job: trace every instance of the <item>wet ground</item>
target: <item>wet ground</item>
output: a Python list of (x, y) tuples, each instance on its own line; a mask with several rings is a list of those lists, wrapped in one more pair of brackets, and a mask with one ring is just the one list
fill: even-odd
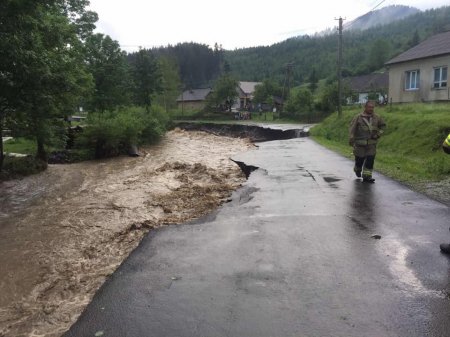
[(92, 298), (96, 291), (137, 245), (150, 229), (169, 224), (177, 224), (203, 216), (226, 201), (229, 197), (245, 180), (245, 175), (229, 157), (254, 146), (247, 139), (220, 137), (203, 132), (174, 130), (168, 133), (164, 140), (157, 146), (141, 149), (141, 157), (134, 158), (126, 157), (67, 165), (50, 165), (46, 172), (20, 180), (0, 183), (0, 337), (39, 336), (59, 336), (69, 328)]
[(376, 184), (363, 183), (354, 174), (352, 161), (320, 146), (307, 137), (258, 143), (258, 149), (236, 154), (232, 159), (257, 168), (232, 196), (230, 201), (208, 216), (182, 225), (159, 228), (146, 235), (140, 244), (100, 289), (77, 321), (63, 337), (107, 336), (112, 337), (191, 337), (195, 336), (296, 337), (448, 337), (450, 329), (450, 257), (440, 252), (439, 244), (450, 239), (449, 226), (450, 208), (376, 172)]

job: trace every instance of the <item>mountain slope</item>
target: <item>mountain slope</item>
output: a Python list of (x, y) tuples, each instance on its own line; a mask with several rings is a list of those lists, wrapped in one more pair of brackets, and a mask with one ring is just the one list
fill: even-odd
[[(230, 66), (232, 72), (240, 81), (260, 81), (270, 78), (282, 84), (287, 78), (287, 64), (294, 64), (289, 77), (292, 84), (296, 85), (307, 82), (312, 70), (316, 69), (316, 74), (319, 79), (336, 77), (336, 69), (338, 42), (338, 35), (335, 33), (323, 35), (319, 34), (312, 36), (307, 35), (295, 37), (267, 47), (257, 47), (240, 49), (232, 51), (225, 51), (225, 60)], [(450, 5), (409, 15), (401, 20), (397, 20), (388, 24), (365, 29), (343, 29), (343, 70), (344, 76), (366, 74), (378, 69), (383, 66), (384, 62), (406, 50), (430, 36), (450, 29)]]
[(363, 30), (378, 26), (383, 25), (389, 24), (395, 21), (403, 19), (411, 15), (421, 12), (419, 9), (412, 7), (400, 5), (391, 5), (378, 10), (372, 11), (353, 20), (344, 25), (344, 29), (357, 30)]

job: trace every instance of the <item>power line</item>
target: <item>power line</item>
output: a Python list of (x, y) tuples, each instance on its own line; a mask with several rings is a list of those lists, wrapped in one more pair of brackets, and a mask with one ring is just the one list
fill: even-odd
[(385, 0), (383, 0), (379, 3), (373, 8), (372, 9), (371, 11), (375, 10), (375, 9), (381, 5), (381, 4), (385, 2)]
[[(360, 17), (368, 14), (373, 11), (386, 1), (387, 0), (383, 0), (381, 1), (374, 7), (370, 10), (364, 14), (359, 16)], [(348, 28), (352, 26), (356, 21), (354, 20), (352, 21), (347, 25), (346, 26), (345, 28)]]
[[(343, 25), (343, 21), (342, 17), (338, 17), (340, 18), (334, 20), (339, 20), (339, 26), (338, 31), (339, 31), (338, 54), (337, 76), (338, 78), (338, 116), (341, 117), (342, 113), (342, 58), (342, 50), (343, 46), (342, 45)], [(386, 1), (387, 0), (382, 0), (374, 7), (368, 12), (365, 15), (373, 11)], [(352, 21), (346, 28), (350, 27), (355, 21)]]

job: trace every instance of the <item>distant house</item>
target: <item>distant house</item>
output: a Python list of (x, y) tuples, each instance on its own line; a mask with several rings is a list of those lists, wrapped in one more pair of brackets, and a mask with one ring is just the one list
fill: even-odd
[(247, 82), (239, 81), (238, 84), (237, 92), (239, 97), (238, 108), (243, 109), (248, 108), (250, 104), (251, 104), (253, 99), (256, 86), (262, 84), (261, 82)]
[(389, 79), (388, 73), (375, 73), (371, 74), (345, 78), (343, 83), (348, 86), (352, 93), (352, 96), (347, 98), (347, 104), (365, 104), (368, 100), (370, 95), (376, 95), (378, 102), (383, 103), (385, 102), (387, 98), (386, 96), (388, 91)]
[(390, 100), (394, 103), (417, 102), (450, 101), (450, 90), (448, 87), (448, 68), (450, 64), (450, 31), (432, 36), (421, 43), (385, 63), (389, 70), (389, 94)]
[(177, 99), (177, 106), (179, 109), (196, 110), (200, 110), (204, 108), (206, 104), (206, 100), (208, 96), (213, 90), (210, 88), (204, 88), (200, 89), (193, 89), (185, 90)]
[[(212, 92), (212, 88), (206, 88), (204, 89), (192, 89), (184, 91), (177, 99), (177, 105), (179, 109), (201, 109), (205, 107), (208, 95)], [(238, 85), (236, 89), (236, 96), (234, 105), (231, 107), (234, 109), (244, 109), (249, 107), (252, 102), (255, 88), (261, 82), (238, 82)]]

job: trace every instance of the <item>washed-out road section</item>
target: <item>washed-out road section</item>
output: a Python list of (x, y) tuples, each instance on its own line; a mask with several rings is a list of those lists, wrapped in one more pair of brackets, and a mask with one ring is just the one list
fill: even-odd
[(381, 337), (397, 337), (450, 336), (450, 259), (439, 252), (439, 243), (450, 241), (450, 212), (447, 206), (419, 194), (392, 180), (376, 174), (376, 184), (364, 184), (354, 176), (351, 161), (323, 148), (307, 137), (258, 143), (258, 148), (235, 156), (235, 160), (257, 168), (242, 187), (233, 194), (232, 201), (224, 205), (216, 212), (197, 221), (151, 231), (97, 293), (78, 321), (64, 336), (118, 336), (122, 337), (153, 336), (216, 336)]

